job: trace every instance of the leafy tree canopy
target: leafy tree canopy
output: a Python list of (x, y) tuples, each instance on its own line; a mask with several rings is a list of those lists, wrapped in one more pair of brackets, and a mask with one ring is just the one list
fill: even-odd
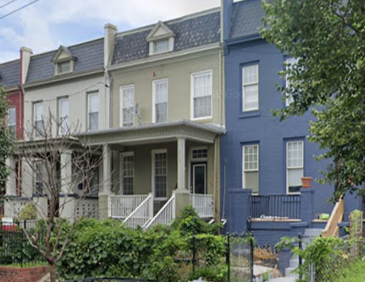
[(347, 191), (364, 194), (365, 168), (365, 19), (365, 0), (273, 0), (262, 3), (266, 14), (264, 21), (265, 27), (261, 31), (263, 38), (272, 43), (281, 51), (299, 61), (280, 73), (291, 81), (290, 86), (286, 89), (281, 87), (282, 93), (290, 93), (295, 101), (288, 107), (274, 112), (283, 119), (293, 115), (301, 115), (310, 108), (317, 119), (310, 123), (310, 140), (318, 143), (326, 152), (316, 158), (321, 159), (329, 159), (333, 161), (327, 170), (323, 172), (324, 178), (319, 182), (334, 184), (336, 188), (334, 195), (336, 199)]

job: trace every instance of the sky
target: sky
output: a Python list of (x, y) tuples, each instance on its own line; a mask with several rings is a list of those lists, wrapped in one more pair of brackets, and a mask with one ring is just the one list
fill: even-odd
[(32, 49), (34, 54), (50, 51), (56, 49), (61, 45), (67, 46), (102, 37), (104, 33), (104, 24), (109, 23), (116, 25), (119, 31), (123, 31), (162, 21), (179, 17), (188, 14), (219, 6), (220, 0), (39, 0), (25, 8), (8, 16), (3, 16), (35, 0), (0, 0), (0, 63), (19, 58), (19, 48), (25, 46)]

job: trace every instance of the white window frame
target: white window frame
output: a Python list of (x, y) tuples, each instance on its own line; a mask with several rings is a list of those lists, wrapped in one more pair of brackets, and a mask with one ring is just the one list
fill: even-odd
[[(8, 108), (8, 117), (7, 122), (8, 120), (8, 124), (7, 126), (10, 131), (11, 129), (11, 131), (14, 135), (15, 138), (17, 134), (16, 135), (17, 128), (16, 123), (17, 119), (16, 114), (17, 113), (16, 108), (15, 106), (12, 106)], [(10, 111), (14, 111), (14, 119), (15, 117), (14, 123), (10, 123)], [(12, 128), (14, 128), (14, 131), (12, 131)]]
[(120, 185), (121, 191), (123, 195), (126, 195), (124, 190), (123, 181), (124, 177), (123, 173), (124, 174), (123, 170), (124, 160), (125, 157), (133, 156), (133, 176), (131, 176), (133, 179), (133, 193), (131, 194), (126, 194), (128, 195), (132, 195), (134, 194), (134, 190), (135, 182), (134, 184), (135, 174), (135, 165), (134, 152), (124, 152), (120, 154)]
[[(168, 198), (168, 176), (168, 153), (167, 149), (160, 149), (156, 150), (152, 150), (152, 182), (151, 180), (152, 188), (152, 192), (155, 200), (167, 200)], [(155, 155), (160, 153), (166, 153), (166, 197), (155, 197), (155, 159)]]
[[(209, 152), (208, 153), (208, 149), (207, 146), (201, 146), (199, 147), (194, 147), (190, 148), (190, 160), (193, 162), (202, 162), (207, 161)], [(193, 158), (193, 152), (196, 150), (207, 150), (207, 157), (205, 158)]]
[[(291, 195), (300, 194), (300, 192), (289, 192), (289, 170), (292, 170), (299, 169), (303, 170), (303, 177), (304, 175), (304, 141), (302, 140), (288, 140), (290, 141), (286, 141), (286, 150), (285, 154), (286, 162), (286, 193)], [(295, 142), (300, 142), (302, 146), (302, 164), (301, 166), (291, 167), (288, 166), (288, 151), (289, 143), (293, 143)]]
[[(211, 119), (213, 115), (213, 71), (211, 70), (207, 70), (203, 71), (197, 72), (191, 74), (191, 99), (190, 106), (191, 116), (191, 120), (200, 120)], [(209, 116), (199, 117), (195, 117), (194, 114), (194, 108), (195, 102), (194, 104), (195, 94), (194, 79), (197, 75), (198, 76), (208, 75), (209, 73), (210, 77), (210, 89), (211, 107), (211, 111)], [(209, 95), (205, 96), (201, 96), (204, 97), (208, 97)]]
[[(247, 64), (242, 66), (242, 111), (244, 112), (255, 111), (259, 110), (260, 99), (259, 96), (260, 91), (259, 82), (259, 63), (257, 62), (258, 63)], [(245, 105), (246, 97), (245, 92), (245, 87), (248, 86), (255, 86), (253, 85), (257, 85), (257, 90), (258, 88), (257, 95), (257, 107), (253, 108), (246, 108)], [(244, 81), (244, 74), (245, 68), (251, 67), (253, 66), (257, 66), (257, 80), (256, 82), (246, 83)]]
[[(43, 101), (38, 101), (33, 103), (33, 115), (34, 133), (34, 137), (36, 138), (40, 138), (41, 136), (39, 132), (37, 131), (36, 126), (36, 122), (42, 122), (42, 130), (44, 130), (43, 125), (43, 118), (44, 108)], [(38, 120), (37, 118), (36, 109), (40, 104), (41, 106), (41, 118)]]
[[(135, 92), (134, 88), (134, 84), (130, 84), (128, 85), (124, 85), (120, 86), (120, 127), (125, 127), (132, 126), (134, 125), (134, 96)], [(133, 100), (131, 104), (133, 105), (130, 109), (130, 107), (125, 107), (124, 102), (124, 91), (127, 90), (132, 90), (133, 92)], [(132, 124), (130, 125), (126, 125), (124, 124), (123, 113), (124, 109), (128, 109), (129, 108), (132, 112)]]
[[(40, 159), (36, 159), (33, 161), (34, 171), (34, 178), (33, 182), (34, 188), (32, 192), (32, 194), (43, 195), (45, 192), (45, 185), (44, 183), (46, 175), (45, 174), (45, 161)], [(37, 167), (37, 165), (41, 165), (42, 172), (38, 172)], [(39, 189), (37, 189), (37, 184), (38, 182), (41, 188)], [(40, 179), (36, 179), (38, 178), (38, 175)]]
[(160, 79), (152, 81), (152, 118), (152, 122), (154, 123), (158, 122), (156, 120), (156, 108), (155, 110), (156, 102), (156, 85), (157, 83), (166, 82), (167, 86), (166, 103), (167, 103), (166, 112), (166, 121), (164, 122), (168, 121), (168, 106), (169, 86), (168, 79), (166, 78), (162, 79)]
[[(87, 93), (87, 130), (94, 131), (99, 129), (99, 126), (100, 102), (99, 92), (91, 92)], [(91, 129), (90, 126), (90, 114), (95, 113), (97, 112), (91, 112), (90, 109), (90, 100), (92, 96), (96, 96), (98, 100), (98, 111), (97, 109), (98, 117), (98, 125), (96, 129)]]
[[(293, 97), (290, 93), (286, 92), (285, 105), (287, 107), (294, 101), (293, 98)], [(290, 69), (289, 68), (288, 64), (292, 65), (297, 63), (298, 61), (298, 59), (296, 58), (287, 58), (286, 61), (286, 70)], [(287, 74), (285, 77), (285, 86), (287, 89), (290, 85), (290, 79), (289, 81)]]
[[(259, 194), (260, 190), (260, 148), (259, 144), (246, 144), (242, 146), (242, 188), (244, 189), (251, 188), (253, 187), (246, 187), (245, 171), (246, 172), (253, 172), (257, 171), (258, 175), (258, 192), (254, 191), (252, 191), (252, 194)], [(245, 148), (248, 147), (257, 147), (257, 169), (246, 169), (245, 166)]]
[[(63, 96), (65, 97), (59, 97), (58, 100), (58, 120), (60, 127), (59, 125), (59, 130), (58, 134), (61, 135), (65, 134), (68, 130), (69, 132), (69, 117), (70, 117), (69, 113), (69, 109), (70, 103), (69, 105), (69, 100), (68, 96)], [(68, 111), (66, 115), (61, 115), (61, 102), (66, 100), (68, 104), (67, 106), (68, 110)], [(64, 130), (64, 121), (66, 121), (66, 127)]]

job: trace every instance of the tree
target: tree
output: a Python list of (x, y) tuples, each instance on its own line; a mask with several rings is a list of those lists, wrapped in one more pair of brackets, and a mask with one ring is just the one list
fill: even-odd
[(0, 88), (0, 129), (1, 127), (0, 134), (0, 205), (3, 205), (4, 201), (5, 184), (8, 176), (9, 175), (9, 171), (6, 165), (6, 160), (8, 156), (12, 153), (12, 148), (13, 140), (12, 135), (9, 131), (7, 125), (8, 103), (4, 89), (1, 85)]
[(279, 74), (289, 79), (290, 84), (287, 88), (279, 87), (284, 95), (292, 95), (294, 102), (288, 107), (274, 112), (283, 119), (293, 115), (301, 115), (310, 109), (317, 120), (310, 122), (310, 140), (318, 143), (321, 149), (325, 149), (323, 154), (319, 155), (316, 159), (330, 159), (332, 163), (323, 174), (324, 178), (318, 181), (322, 183), (328, 182), (335, 185), (334, 200), (347, 192), (363, 194), (365, 177), (365, 43), (365, 2), (361, 0), (315, 0), (311, 1), (303, 0), (273, 0), (262, 3), (266, 14), (263, 21), (265, 27), (261, 31), (263, 38), (269, 42), (275, 44), (278, 49), (290, 56), (298, 59), (297, 63), (292, 64)]
[[(25, 129), (25, 140), (18, 142), (14, 151), (22, 166), (22, 188), (23, 197), (28, 198), (29, 205), (33, 206), (37, 214), (37, 218), (42, 220), (40, 227), (31, 230), (22, 225), (20, 225), (30, 245), (52, 266), (51, 275), (51, 282), (56, 281), (55, 265), (61, 260), (65, 249), (70, 241), (76, 225), (82, 216), (86, 217), (98, 211), (86, 208), (82, 205), (88, 196), (97, 195), (99, 183), (96, 177), (102, 159), (102, 155), (98, 147), (90, 148), (85, 141), (80, 139), (80, 125), (69, 127), (64, 121), (60, 121), (50, 114), (40, 122)], [(19, 219), (21, 211), (14, 208), (14, 212)], [(65, 219), (68, 219), (68, 224), (65, 224)], [(35, 178), (34, 182), (28, 177)]]

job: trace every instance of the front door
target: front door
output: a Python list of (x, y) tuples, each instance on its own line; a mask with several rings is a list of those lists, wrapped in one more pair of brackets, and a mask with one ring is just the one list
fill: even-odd
[(206, 194), (207, 192), (207, 164), (205, 163), (192, 163), (191, 184), (191, 189), (193, 194)]

